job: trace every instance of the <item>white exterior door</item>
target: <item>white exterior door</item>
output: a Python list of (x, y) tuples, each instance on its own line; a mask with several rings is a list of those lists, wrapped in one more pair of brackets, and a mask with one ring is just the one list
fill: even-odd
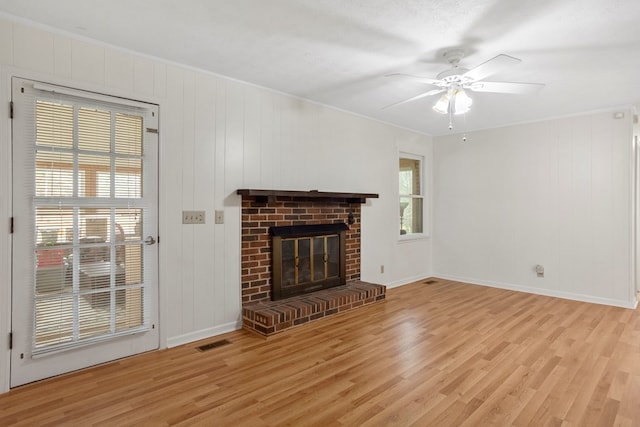
[(157, 220), (158, 144), (157, 127), (158, 117), (157, 106), (14, 78), (12, 82), (13, 122), (13, 247), (11, 387), (134, 354), (158, 348)]

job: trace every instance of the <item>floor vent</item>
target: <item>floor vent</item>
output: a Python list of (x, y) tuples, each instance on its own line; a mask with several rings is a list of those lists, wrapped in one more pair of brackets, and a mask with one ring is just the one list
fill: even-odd
[(232, 343), (224, 338), (223, 340), (221, 340), (210, 343), (197, 347), (197, 351), (198, 350), (202, 352), (206, 351), (226, 345)]
[(428, 280), (423, 283), (425, 284), (434, 284), (439, 282), (436, 280)]

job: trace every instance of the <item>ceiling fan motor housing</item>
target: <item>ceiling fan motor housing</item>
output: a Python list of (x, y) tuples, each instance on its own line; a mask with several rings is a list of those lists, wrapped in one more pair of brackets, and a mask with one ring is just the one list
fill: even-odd
[(463, 68), (456, 67), (451, 69), (444, 71), (438, 74), (436, 78), (445, 82), (450, 83), (457, 83), (462, 84), (471, 82), (472, 80), (468, 78), (463, 77), (464, 74), (470, 70)]

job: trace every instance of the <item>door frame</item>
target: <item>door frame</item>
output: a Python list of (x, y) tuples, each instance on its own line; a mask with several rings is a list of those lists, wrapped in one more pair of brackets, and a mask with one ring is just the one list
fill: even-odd
[[(10, 220), (13, 211), (12, 146), (12, 124), (9, 114), (9, 104), (12, 96), (11, 83), (14, 77), (45, 82), (52, 85), (64, 86), (78, 90), (114, 97), (118, 97), (158, 105), (158, 236), (163, 235), (166, 228), (165, 222), (166, 218), (162, 213), (166, 204), (166, 198), (164, 194), (165, 178), (163, 172), (166, 158), (162, 134), (162, 118), (163, 106), (167, 105), (166, 99), (111, 87), (73, 80), (52, 75), (0, 64), (0, 120), (3, 124), (0, 128), (0, 394), (10, 391), (11, 353), (9, 346), (9, 335), (11, 331), (12, 299), (12, 235), (10, 231)], [(167, 332), (164, 326), (167, 317), (166, 302), (166, 291), (162, 283), (162, 266), (167, 260), (166, 252), (158, 241), (158, 322), (156, 326), (159, 334), (159, 349), (167, 348)]]
[[(640, 125), (633, 123), (633, 146), (632, 150), (633, 164), (633, 199), (632, 211), (633, 221), (632, 234), (633, 238), (632, 247), (633, 289), (637, 304), (637, 296), (640, 292), (640, 202), (640, 138), (639, 133)], [(634, 123), (637, 119), (637, 115), (634, 114)], [(630, 300), (634, 301), (634, 294)]]

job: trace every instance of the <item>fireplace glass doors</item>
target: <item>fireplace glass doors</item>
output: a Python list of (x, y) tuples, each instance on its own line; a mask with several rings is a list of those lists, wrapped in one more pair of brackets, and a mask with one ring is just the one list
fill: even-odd
[(340, 285), (345, 283), (345, 236), (347, 225), (342, 224), (327, 224), (271, 228), (273, 256), (272, 281), (272, 298), (275, 300)]

